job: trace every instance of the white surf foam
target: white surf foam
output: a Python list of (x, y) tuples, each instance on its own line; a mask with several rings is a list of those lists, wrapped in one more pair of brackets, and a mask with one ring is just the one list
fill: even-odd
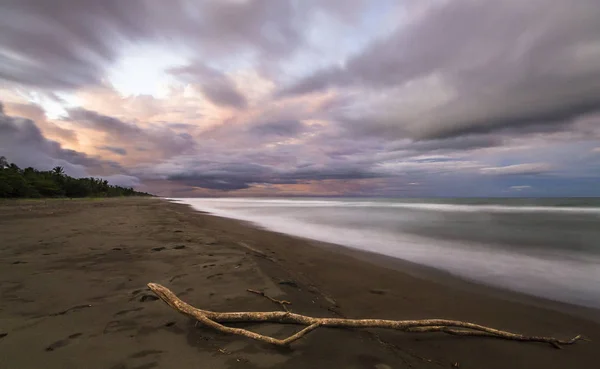
[(204, 198), (200, 200), (207, 204), (218, 204), (243, 205), (265, 207), (280, 207), (283, 205), (290, 207), (313, 207), (317, 206), (330, 207), (370, 207), (393, 208), (401, 208), (421, 210), (452, 212), (480, 212), (513, 213), (565, 213), (600, 214), (600, 207), (580, 207), (558, 206), (522, 206), (490, 205), (468, 204), (470, 205), (434, 203), (404, 203), (372, 201), (316, 200), (307, 200), (267, 199), (233, 198)]
[[(251, 222), (267, 229), (298, 236), (342, 245), (398, 258), (448, 271), (461, 277), (529, 294), (590, 307), (600, 308), (600, 257), (586, 254), (568, 253), (561, 250), (548, 252), (518, 251), (490, 245), (470, 244), (438, 240), (379, 229), (369, 229), (369, 219), (364, 219), (364, 225), (359, 228), (337, 224), (326, 224), (310, 221), (310, 209), (299, 211), (299, 207), (307, 208), (324, 206), (353, 207), (364, 207), (366, 202), (348, 204), (344, 201), (235, 199), (173, 199), (190, 205), (196, 209), (220, 216)], [(471, 207), (505, 211), (508, 207), (496, 206), (429, 204), (386, 204), (371, 202), (378, 207), (395, 207), (425, 209), (431, 211), (463, 211)], [(266, 207), (281, 207), (276, 211), (260, 211)], [(525, 207), (526, 211), (540, 211), (538, 207)], [(512, 212), (521, 207), (509, 207)], [(557, 212), (566, 209), (556, 207)]]

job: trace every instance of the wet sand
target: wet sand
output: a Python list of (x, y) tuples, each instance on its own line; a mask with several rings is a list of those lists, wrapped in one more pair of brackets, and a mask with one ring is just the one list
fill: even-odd
[[(444, 274), (390, 259), (258, 229), (249, 225), (192, 211), (187, 206), (156, 199), (131, 199), (22, 201), (3, 201), (0, 208), (0, 368), (378, 368), (450, 368), (457, 363), (462, 368), (597, 368), (600, 328), (597, 311), (576, 308), (468, 283)], [(557, 350), (546, 344), (513, 342), (491, 339), (373, 330), (318, 329), (284, 350), (244, 338), (226, 335), (198, 326), (154, 297), (144, 286), (149, 282), (162, 283), (192, 305), (215, 311), (278, 311), (278, 305), (245, 290), (262, 290), (274, 298), (292, 301), (291, 310), (304, 315), (399, 319), (437, 318), (460, 319), (527, 334), (567, 337), (582, 334), (593, 340)], [(294, 326), (244, 324), (239, 326), (283, 338), (299, 328)], [(250, 250), (260, 250), (268, 259)]]

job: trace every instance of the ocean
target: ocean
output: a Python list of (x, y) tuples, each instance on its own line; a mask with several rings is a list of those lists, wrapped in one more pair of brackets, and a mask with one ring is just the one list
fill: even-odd
[(469, 280), (554, 300), (600, 309), (600, 199), (577, 198), (527, 199), (420, 199), (318, 198), (187, 198), (174, 200), (191, 205), (195, 209), (225, 217), (248, 221), (266, 229), (381, 254), (440, 269)]

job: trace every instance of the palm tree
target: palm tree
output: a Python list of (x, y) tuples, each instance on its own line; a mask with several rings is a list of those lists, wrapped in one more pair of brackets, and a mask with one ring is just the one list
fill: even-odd
[(64, 168), (60, 166), (57, 166), (52, 169), (53, 174), (57, 175), (58, 176), (63, 176), (64, 174)]

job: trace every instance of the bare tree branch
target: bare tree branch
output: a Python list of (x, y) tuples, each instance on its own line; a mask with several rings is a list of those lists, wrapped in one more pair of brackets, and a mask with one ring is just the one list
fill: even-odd
[[(496, 329), (473, 323), (446, 319), (396, 320), (370, 319), (316, 318), (284, 311), (268, 312), (214, 312), (196, 308), (179, 299), (174, 293), (164, 286), (149, 282), (148, 287), (162, 300), (174, 309), (185, 315), (195, 319), (200, 323), (219, 331), (243, 336), (279, 346), (287, 346), (318, 327), (359, 328), (382, 328), (393, 329), (408, 332), (440, 332), (453, 335), (488, 337), (518, 341), (549, 343), (558, 349), (563, 345), (569, 345), (585, 338), (579, 335), (567, 340), (563, 340), (552, 337), (534, 336), (528, 336)], [(288, 338), (282, 340), (267, 336), (243, 329), (227, 327), (221, 324), (229, 322), (264, 322), (297, 324), (307, 326), (303, 329)]]

